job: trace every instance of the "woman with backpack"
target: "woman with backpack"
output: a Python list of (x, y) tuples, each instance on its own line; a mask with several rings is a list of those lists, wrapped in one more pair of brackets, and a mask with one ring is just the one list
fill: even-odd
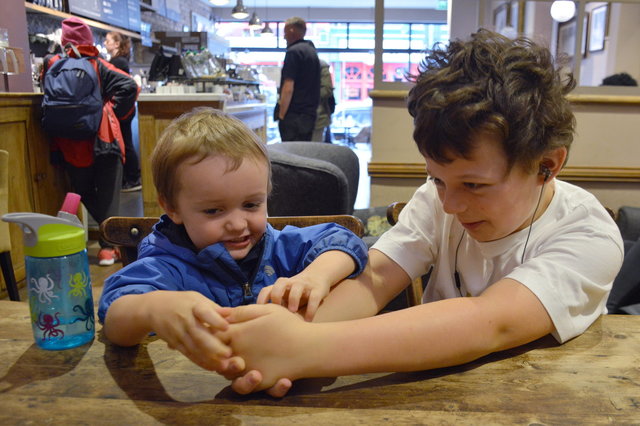
[[(125, 149), (119, 123), (132, 115), (139, 90), (138, 86), (130, 76), (99, 57), (99, 52), (93, 44), (93, 36), (90, 28), (80, 18), (72, 17), (62, 21), (61, 43), (64, 54), (45, 58), (42, 76), (44, 92), (42, 126), (51, 140), (52, 161), (64, 165), (74, 191), (80, 195), (83, 203), (98, 224), (109, 217), (119, 215), (120, 192)], [(98, 256), (100, 266), (112, 265), (119, 257), (114, 247), (101, 240)]]
[[(126, 119), (119, 122), (124, 140), (126, 161), (124, 164), (122, 192), (128, 192), (139, 191), (141, 188), (141, 176), (138, 156), (134, 146), (131, 128), (131, 123), (135, 115), (135, 109), (134, 113)], [(112, 31), (107, 33), (104, 44), (110, 56), (110, 63), (130, 75), (129, 60), (131, 43), (129, 38), (121, 33)]]

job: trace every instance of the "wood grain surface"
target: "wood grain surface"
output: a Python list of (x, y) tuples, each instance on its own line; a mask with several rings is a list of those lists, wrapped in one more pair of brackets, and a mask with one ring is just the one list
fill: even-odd
[(263, 393), (246, 396), (236, 395), (222, 376), (201, 369), (156, 338), (150, 338), (136, 348), (120, 348), (106, 342), (98, 326), (96, 338), (91, 344), (65, 351), (44, 351), (35, 346), (30, 327), (28, 305), (24, 302), (0, 301), (0, 424), (211, 424), (232, 425), (337, 424), (638, 424), (640, 420), (640, 316), (604, 316), (580, 337), (560, 346), (549, 336), (520, 348), (491, 355), (463, 366), (413, 373), (380, 373), (298, 381), (286, 398), (274, 399)]

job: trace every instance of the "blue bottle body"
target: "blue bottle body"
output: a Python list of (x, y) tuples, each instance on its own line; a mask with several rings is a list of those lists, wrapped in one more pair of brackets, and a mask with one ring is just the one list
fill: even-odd
[(61, 350), (80, 346), (92, 340), (95, 334), (95, 318), (87, 254), (86, 249), (70, 255), (49, 258), (25, 256), (28, 294), (33, 332), (36, 344), (40, 347), (47, 350)]

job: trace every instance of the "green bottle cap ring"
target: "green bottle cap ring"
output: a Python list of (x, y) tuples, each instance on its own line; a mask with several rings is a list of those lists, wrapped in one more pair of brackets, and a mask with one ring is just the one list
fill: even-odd
[(40, 226), (38, 232), (38, 243), (31, 247), (25, 245), (24, 249), (25, 255), (38, 258), (57, 257), (78, 253), (86, 248), (84, 229), (72, 226), (61, 224), (47, 224)]

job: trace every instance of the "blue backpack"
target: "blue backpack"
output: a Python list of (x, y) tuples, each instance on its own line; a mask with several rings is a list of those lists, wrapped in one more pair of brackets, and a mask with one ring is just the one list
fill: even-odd
[(98, 60), (94, 57), (81, 57), (75, 46), (69, 45), (78, 57), (76, 58), (66, 56), (54, 62), (46, 72), (44, 78), (44, 95), (42, 103), (42, 125), (45, 131), (49, 136), (83, 140), (95, 137), (101, 123), (103, 103), (99, 78), (95, 65), (92, 61)]

